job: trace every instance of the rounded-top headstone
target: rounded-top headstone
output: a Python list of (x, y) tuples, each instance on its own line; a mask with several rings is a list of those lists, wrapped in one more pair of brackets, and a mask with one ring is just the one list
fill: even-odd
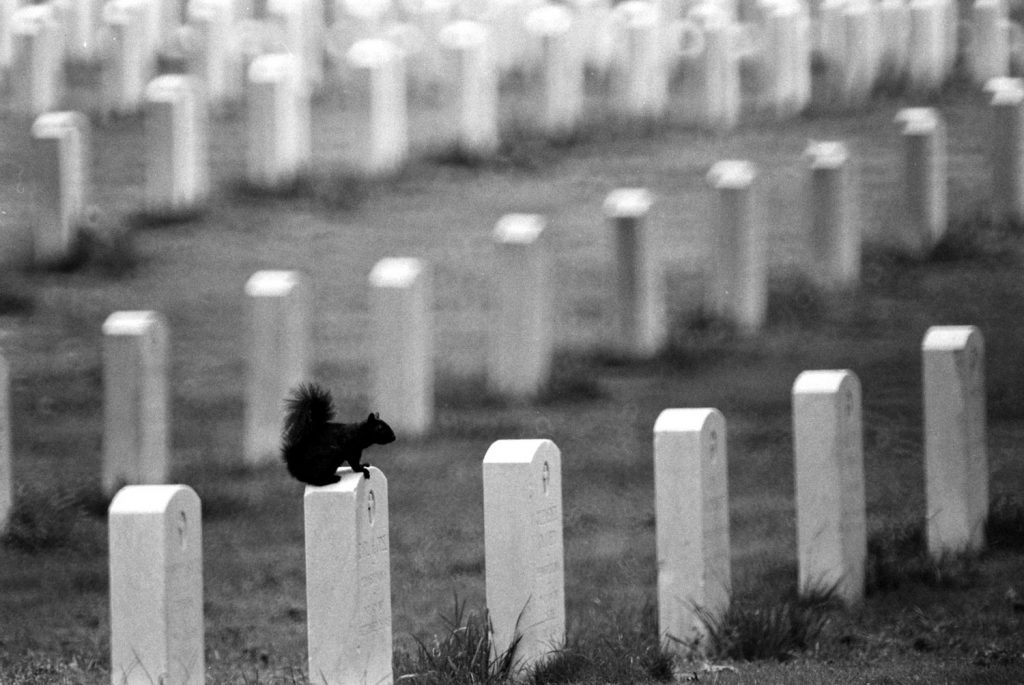
[(400, 52), (399, 48), (390, 41), (382, 38), (370, 38), (361, 40), (353, 44), (346, 54), (347, 61), (352, 67), (370, 69), (390, 63), (397, 59)]
[(645, 0), (627, 0), (618, 4), (614, 7), (612, 16), (614, 21), (620, 22), (625, 26), (632, 28), (648, 28), (658, 25), (658, 14), (654, 4)]
[(298, 67), (298, 61), (294, 55), (285, 53), (271, 53), (257, 56), (250, 64), (248, 71), (248, 79), (252, 82), (276, 82), (293, 75)]
[(255, 297), (268, 297), (281, 296), (289, 293), (300, 283), (300, 278), (297, 272), (286, 270), (264, 270), (254, 273), (247, 281), (245, 287), (246, 294)]
[(744, 188), (750, 186), (756, 176), (756, 168), (753, 163), (743, 160), (724, 160), (716, 163), (712, 166), (707, 175), (707, 182), (717, 188), (723, 189), (732, 188)]
[(441, 44), (451, 49), (468, 49), (477, 47), (487, 42), (488, 31), (485, 25), (475, 21), (467, 20), (461, 20), (450, 23), (440, 30), (438, 39)]
[(849, 152), (847, 147), (844, 143), (837, 141), (824, 141), (811, 143), (806, 150), (806, 154), (810, 159), (811, 167), (815, 169), (832, 169), (840, 167), (848, 161), (849, 157)]
[(546, 227), (546, 220), (542, 215), (532, 214), (509, 214), (502, 217), (496, 224), (494, 230), (494, 239), (500, 243), (527, 244), (534, 243)]
[(903, 133), (911, 135), (926, 135), (932, 133), (938, 129), (940, 120), (937, 112), (931, 107), (911, 107), (900, 110), (894, 120), (903, 126)]
[(622, 188), (611, 191), (604, 201), (604, 210), (607, 216), (614, 218), (636, 218), (646, 215), (652, 205), (652, 195), (646, 188)]
[(406, 287), (415, 281), (424, 270), (424, 262), (418, 258), (404, 257), (389, 257), (379, 260), (370, 272), (369, 281), (372, 286), (380, 288), (399, 288)]
[(525, 27), (529, 33), (538, 36), (559, 36), (568, 33), (572, 26), (573, 18), (571, 13), (566, 6), (549, 4), (531, 10), (524, 20)]
[(82, 130), (86, 128), (88, 120), (82, 113), (69, 111), (47, 112), (38, 116), (33, 123), (31, 130), (31, 135), (36, 138), (43, 138), (56, 137), (70, 129)]
[(153, 325), (162, 323), (162, 316), (154, 311), (118, 311), (109, 315), (102, 325), (102, 332), (106, 335), (140, 335), (145, 332)]

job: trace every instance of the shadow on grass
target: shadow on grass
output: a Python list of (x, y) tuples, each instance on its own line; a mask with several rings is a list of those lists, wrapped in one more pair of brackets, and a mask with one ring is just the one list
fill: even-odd
[(868, 551), (866, 567), (866, 591), (869, 595), (896, 590), (907, 585), (918, 584), (931, 587), (953, 589), (967, 589), (975, 586), (981, 580), (977, 554), (969, 552), (947, 554), (934, 558), (927, 551), (923, 524), (914, 523), (884, 527), (872, 533), (868, 539)]

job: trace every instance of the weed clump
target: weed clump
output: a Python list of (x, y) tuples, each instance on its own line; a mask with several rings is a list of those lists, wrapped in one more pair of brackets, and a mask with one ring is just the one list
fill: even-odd
[(831, 618), (830, 614), (837, 604), (835, 588), (810, 591), (799, 597), (787, 597), (774, 602), (756, 601), (734, 601), (723, 615), (717, 616), (698, 606), (697, 613), (706, 630), (706, 649), (712, 656), (745, 661), (760, 660), (786, 661), (817, 644)]
[(75, 539), (76, 530), (83, 513), (76, 496), (72, 493), (65, 491), (36, 491), (20, 490), (16, 495), (8, 524), (3, 532), (2, 541), (4, 545), (10, 548), (33, 554), (71, 547)]
[(995, 498), (990, 507), (989, 514), (986, 524), (986, 540), (989, 547), (993, 549), (1020, 550), (1024, 549), (1024, 502), (1013, 496), (1007, 495)]
[(886, 527), (869, 536), (866, 570), (866, 590), (868, 594), (891, 591), (909, 584), (920, 584), (933, 587), (962, 589), (972, 587), (977, 581), (979, 573), (976, 554), (968, 552), (943, 555), (935, 559), (927, 552), (923, 525), (919, 524)]

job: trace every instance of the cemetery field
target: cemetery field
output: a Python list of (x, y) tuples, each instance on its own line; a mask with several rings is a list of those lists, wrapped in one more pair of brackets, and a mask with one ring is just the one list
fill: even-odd
[[(301, 486), (277, 463), (253, 470), (241, 466), (246, 339), (245, 280), (257, 269), (297, 268), (309, 276), (314, 291), (316, 378), (334, 391), (345, 421), (367, 414), (367, 273), (382, 256), (422, 256), (433, 266), (437, 416), (433, 434), (367, 450), (364, 458), (384, 471), (389, 483), (393, 618), (398, 651), (415, 652), (414, 636), (431, 643), (458, 601), (479, 612), (485, 602), (481, 460), (493, 440), (550, 437), (562, 453), (567, 613), (571, 643), (589, 654), (637, 646), (636, 663), (649, 657), (655, 582), (652, 428), (659, 413), (669, 407), (717, 407), (727, 420), (732, 560), (736, 601), (767, 606), (793, 595), (796, 579), (790, 386), (803, 369), (852, 369), (863, 385), (866, 494), (869, 530), (882, 553), (868, 578), (874, 589), (860, 609), (831, 609), (819, 638), (785, 662), (713, 659), (736, 670), (700, 674), (700, 683), (1018, 683), (1024, 681), (1024, 543), (1020, 529), (1024, 476), (1024, 233), (988, 224), (988, 109), (982, 96), (954, 87), (935, 102), (948, 122), (952, 236), (933, 259), (910, 263), (885, 250), (898, 198), (900, 140), (894, 114), (917, 101), (883, 98), (859, 116), (811, 116), (778, 125), (748, 125), (722, 137), (675, 129), (615, 136), (599, 126), (572, 147), (552, 149), (517, 133), (517, 148), (479, 169), (419, 160), (395, 180), (367, 186), (336, 171), (345, 121), (328, 95), (315, 107), (316, 168), (309, 182), (286, 197), (255, 195), (238, 188), (245, 164), (241, 116), (214, 120), (211, 157), (216, 188), (207, 213), (175, 223), (149, 223), (134, 215), (142, 201), (142, 123), (133, 118), (96, 126), (91, 255), (75, 269), (0, 274), (0, 345), (11, 367), (14, 465), (19, 501), (18, 540), (0, 547), (0, 683), (108, 683), (109, 633), (105, 505), (99, 493), (102, 416), (101, 324), (112, 310), (155, 309), (166, 315), (171, 336), (173, 481), (191, 485), (202, 498), (208, 683), (305, 682), (306, 626)], [(979, 558), (956, 559), (923, 571), (909, 543), (924, 517), (920, 342), (928, 325), (976, 324), (985, 336), (991, 491), (1011, 532)], [(510, 211), (546, 215), (554, 264), (557, 358), (552, 385), (537, 404), (513, 405), (487, 394), (484, 381), (492, 226)], [(704, 176), (721, 159), (748, 159), (757, 164), (772, 278), (767, 331), (745, 340), (698, 316), (711, 199)], [(670, 348), (654, 360), (630, 363), (607, 352), (612, 238), (601, 208), (606, 194), (617, 187), (647, 187), (655, 197), (649, 221), (669, 270), (669, 306), (674, 315)], [(868, 243), (860, 291), (839, 296), (822, 295), (799, 274), (807, 257), (801, 201), (808, 140), (845, 140), (851, 147), (860, 184), (858, 206)], [(8, 120), (0, 137), (5, 239), (15, 242), (32, 194), (27, 130)], [(430, 146), (431, 113), (420, 107), (413, 123), (414, 145)]]

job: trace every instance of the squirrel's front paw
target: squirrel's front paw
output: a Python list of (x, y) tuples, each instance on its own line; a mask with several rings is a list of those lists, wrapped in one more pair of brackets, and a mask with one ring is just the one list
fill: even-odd
[(370, 478), (369, 464), (364, 464), (362, 470), (362, 472), (365, 480)]

